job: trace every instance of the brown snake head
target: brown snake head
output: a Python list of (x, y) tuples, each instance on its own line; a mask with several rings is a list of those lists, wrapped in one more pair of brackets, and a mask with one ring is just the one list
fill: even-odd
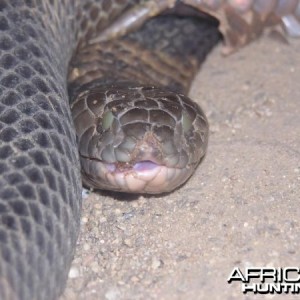
[(87, 91), (81, 92), (71, 107), (76, 129), (84, 184), (91, 187), (133, 193), (143, 193), (156, 194), (171, 191), (182, 184), (190, 177), (205, 154), (208, 141), (208, 122), (200, 107), (184, 95), (151, 86), (143, 87), (119, 83), (108, 86), (99, 85)]
[(148, 21), (139, 29), (122, 38), (101, 43), (89, 44), (81, 47), (71, 63), (69, 85), (72, 112), (77, 135), (83, 182), (86, 186), (124, 192), (158, 194), (171, 191), (183, 184), (193, 173), (206, 152), (208, 137), (208, 122), (202, 110), (192, 101), (181, 93), (186, 93), (194, 76), (207, 54), (220, 39), (217, 22), (193, 16), (171, 15), (159, 16)]

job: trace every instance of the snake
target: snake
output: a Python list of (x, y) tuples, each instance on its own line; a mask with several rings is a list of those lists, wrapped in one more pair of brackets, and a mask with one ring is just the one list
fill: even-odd
[(285, 38), (286, 34), (293, 37), (300, 36), (300, 2), (296, 0), (184, 0), (180, 1), (170, 0), (153, 1), (132, 0), (0, 0), (0, 295), (0, 299), (57, 299), (64, 289), (75, 248), (80, 222), (82, 181), (85, 186), (122, 192), (154, 194), (173, 191), (187, 181), (206, 154), (209, 129), (207, 119), (202, 109), (186, 95), (194, 76), (208, 53), (223, 35), (223, 54), (229, 54), (246, 45), (269, 30)]

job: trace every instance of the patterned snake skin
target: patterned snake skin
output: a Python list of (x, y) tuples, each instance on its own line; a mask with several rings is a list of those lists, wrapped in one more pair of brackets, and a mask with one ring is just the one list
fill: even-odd
[[(149, 10), (154, 16), (167, 7), (171, 7), (177, 1), (148, 1), (148, 3), (163, 4), (144, 7), (145, 1), (115, 0), (43, 0), (0, 0), (0, 299), (56, 299), (64, 288), (69, 268), (73, 255), (79, 228), (81, 201), (81, 180), (75, 133), (69, 106), (66, 80), (68, 71), (68, 64), (77, 45), (88, 39), (97, 39), (97, 33), (104, 32), (104, 39), (115, 33), (115, 29), (125, 24), (130, 32), (136, 24), (123, 23), (131, 15), (138, 16), (134, 19), (149, 18)], [(242, 1), (200, 1), (186, 0), (182, 1), (212, 15), (221, 21), (220, 29), (224, 35), (227, 53), (246, 44), (262, 33), (262, 27), (278, 25), (293, 36), (299, 36), (300, 5), (298, 0)], [(104, 30), (111, 22), (113, 30)]]
[[(176, 15), (172, 14), (158, 16), (145, 23), (142, 27), (123, 38), (84, 47), (70, 63), (74, 81), (70, 81), (71, 109), (77, 134), (78, 146), (84, 185), (94, 188), (134, 193), (159, 194), (173, 190), (184, 183), (194, 172), (206, 151), (208, 142), (208, 122), (203, 112), (198, 105), (185, 96), (191, 78), (209, 51), (221, 39), (217, 27), (217, 22), (210, 23), (199, 18)], [(196, 13), (196, 11), (185, 9), (185, 13)], [(78, 91), (73, 92), (72, 85)]]

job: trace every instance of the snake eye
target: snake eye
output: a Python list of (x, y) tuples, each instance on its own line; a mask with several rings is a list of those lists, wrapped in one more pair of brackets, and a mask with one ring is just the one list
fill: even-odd
[(103, 130), (105, 130), (109, 129), (113, 122), (114, 118), (113, 113), (110, 111), (106, 111), (103, 115), (102, 122), (102, 126)]
[(182, 126), (185, 133), (189, 131), (191, 129), (192, 125), (192, 121), (189, 115), (184, 111), (182, 114)]

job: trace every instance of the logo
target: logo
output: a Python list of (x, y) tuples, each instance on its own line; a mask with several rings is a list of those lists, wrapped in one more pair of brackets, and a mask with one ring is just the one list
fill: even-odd
[(241, 289), (244, 294), (248, 293), (261, 294), (300, 294), (300, 267), (275, 268), (263, 267), (258, 267), (246, 268), (243, 273), (239, 267), (235, 267), (230, 274), (227, 281), (230, 285), (233, 282), (241, 282)]

